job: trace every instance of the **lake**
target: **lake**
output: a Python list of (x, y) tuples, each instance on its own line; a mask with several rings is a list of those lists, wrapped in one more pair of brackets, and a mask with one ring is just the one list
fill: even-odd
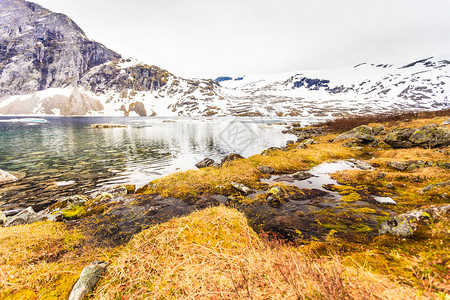
[[(42, 206), (62, 196), (85, 192), (89, 192), (120, 184), (134, 184), (141, 186), (153, 180), (176, 171), (195, 169), (194, 165), (207, 156), (218, 161), (229, 153), (238, 153), (246, 157), (259, 153), (267, 148), (284, 146), (293, 136), (280, 133), (286, 127), (277, 123), (286, 122), (280, 119), (237, 118), (217, 119), (180, 118), (170, 119), (151, 117), (146, 118), (96, 117), (48, 117), (38, 118), (0, 117), (0, 169), (24, 178), (18, 182), (0, 186), (0, 209), (6, 210), (38, 203)], [(94, 123), (108, 123), (129, 125), (125, 128), (114, 128), (94, 129), (90, 126)], [(303, 120), (305, 124), (309, 121)]]

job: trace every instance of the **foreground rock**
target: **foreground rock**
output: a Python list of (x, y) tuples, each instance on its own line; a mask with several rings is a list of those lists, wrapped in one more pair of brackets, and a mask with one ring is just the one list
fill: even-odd
[(91, 292), (99, 280), (102, 274), (106, 269), (109, 263), (108, 262), (94, 261), (88, 266), (84, 268), (80, 275), (80, 277), (74, 286), (69, 296), (69, 300), (81, 300), (86, 295)]
[(444, 215), (448, 215), (450, 211), (450, 205), (445, 205), (443, 206), (431, 207), (426, 209), (420, 210), (415, 210), (408, 213), (402, 214), (382, 223), (379, 230), (379, 233), (382, 234), (390, 233), (394, 235), (405, 237), (411, 236), (422, 227), (428, 225), (431, 221), (440, 217)]
[(434, 148), (442, 146), (446, 146), (450, 145), (450, 129), (443, 127), (439, 127), (436, 125), (428, 125), (423, 127), (414, 129), (406, 128), (398, 128), (388, 133), (384, 140), (384, 142), (388, 144), (394, 148), (409, 148), (419, 146), (425, 148)]
[(251, 193), (255, 191), (254, 190), (248, 187), (241, 183), (237, 183), (233, 182), (230, 184), (237, 190), (247, 195)]
[(11, 174), (5, 171), (1, 170), (0, 171), (0, 185), (14, 182), (18, 181), (18, 178)]

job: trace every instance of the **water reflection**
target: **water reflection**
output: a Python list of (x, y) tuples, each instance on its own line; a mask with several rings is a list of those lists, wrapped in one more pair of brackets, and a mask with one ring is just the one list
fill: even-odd
[[(257, 126), (272, 120), (248, 120), (244, 123), (231, 120), (210, 120), (180, 119), (170, 122), (153, 118), (138, 119), (150, 127), (126, 128), (92, 129), (90, 123), (112, 123), (131, 124), (136, 120), (121, 118), (85, 118), (46, 118), (49, 122), (31, 126), (21, 122), (0, 122), (0, 169), (24, 174), (25, 178), (17, 183), (0, 186), (0, 206), (10, 203), (24, 202), (35, 203), (53, 199), (62, 195), (91, 191), (109, 185), (132, 183), (138, 186), (175, 171), (194, 168), (195, 163), (207, 156), (217, 160), (231, 152), (237, 152), (246, 157), (258, 153), (271, 146), (283, 146), (291, 136), (281, 134), (282, 126)], [(237, 125), (237, 136), (224, 138), (230, 129), (230, 124)], [(0, 120), (7, 121), (3, 116)], [(60, 184), (69, 182), (74, 184)]]

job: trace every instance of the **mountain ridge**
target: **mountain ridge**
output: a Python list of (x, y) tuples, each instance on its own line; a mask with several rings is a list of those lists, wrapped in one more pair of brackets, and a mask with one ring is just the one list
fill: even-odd
[(0, 115), (73, 115), (206, 116), (335, 116), (350, 113), (367, 113), (376, 109), (381, 111), (411, 109), (433, 109), (449, 107), (449, 61), (430, 58), (404, 64), (399, 68), (391, 64), (359, 64), (343, 72), (338, 70), (289, 72), (282, 74), (240, 76), (231, 81), (227, 75), (217, 81), (210, 79), (185, 79), (158, 67), (145, 64), (132, 58), (125, 58), (101, 44), (88, 38), (80, 27), (66, 15), (52, 12), (35, 3), (19, 0), (1, 0), (0, 5)]

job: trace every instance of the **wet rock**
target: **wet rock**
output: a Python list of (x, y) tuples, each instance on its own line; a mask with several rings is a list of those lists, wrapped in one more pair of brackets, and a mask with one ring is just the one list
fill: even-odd
[(435, 125), (428, 125), (423, 127), (415, 129), (404, 129), (398, 128), (388, 133), (384, 140), (384, 142), (388, 144), (394, 148), (408, 148), (418, 146), (425, 148), (433, 148), (441, 146), (446, 146), (450, 145), (450, 129), (443, 127), (438, 127)]
[(213, 161), (215, 160), (208, 158), (206, 158), (196, 164), (194, 165), (199, 169), (213, 166), (215, 162)]
[(230, 184), (237, 190), (247, 195), (251, 193), (255, 191), (254, 190), (248, 187), (241, 183), (237, 183), (233, 182)]
[(36, 213), (31, 206), (16, 215), (6, 220), (8, 221), (4, 224), (5, 227), (21, 225), (29, 224), (34, 222), (36, 217)]
[(298, 180), (305, 180), (315, 176), (308, 172), (299, 172), (294, 174), (293, 173), (292, 177)]
[(274, 169), (272, 167), (263, 165), (264, 166), (259, 166), (258, 168), (261, 173), (266, 174), (272, 174), (274, 173)]
[(294, 141), (292, 140), (288, 140), (286, 143), (286, 145), (289, 145), (294, 144)]
[(424, 193), (429, 191), (433, 189), (444, 187), (450, 186), (450, 180), (445, 182), (429, 185), (427, 186), (421, 190), (421, 193)]
[(1, 225), (5, 224), (7, 220), (5, 214), (4, 215), (3, 211), (0, 210), (0, 225)]
[(390, 233), (394, 235), (406, 237), (413, 235), (417, 231), (422, 227), (428, 225), (431, 221), (440, 217), (444, 215), (448, 215), (450, 211), (450, 205), (445, 205), (443, 206), (436, 206), (421, 210), (415, 210), (408, 213), (402, 214), (382, 223), (379, 230), (379, 234), (385, 234)]
[(109, 264), (108, 262), (94, 261), (88, 266), (84, 268), (80, 275), (80, 277), (76, 283), (73, 287), (68, 300), (81, 300), (86, 295), (91, 292), (99, 280), (102, 274), (106, 269)]
[(244, 159), (244, 157), (238, 154), (234, 153), (230, 154), (225, 157), (221, 160), (220, 166), (223, 166), (226, 162), (230, 162), (234, 160), (240, 159)]
[(18, 178), (15, 176), (7, 172), (0, 169), (0, 185), (14, 182), (18, 181)]
[(401, 171), (405, 171), (408, 168), (409, 164), (404, 162), (399, 162), (391, 161), (393, 162), (388, 162), (387, 164), (388, 166)]

